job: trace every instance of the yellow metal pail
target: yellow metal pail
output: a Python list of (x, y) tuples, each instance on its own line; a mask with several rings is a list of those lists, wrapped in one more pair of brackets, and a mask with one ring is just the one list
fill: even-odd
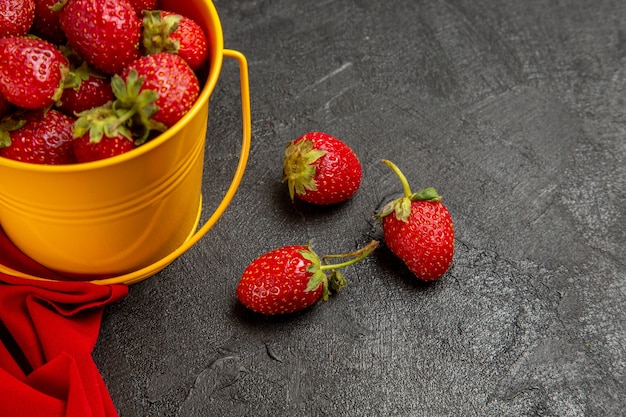
[[(101, 161), (63, 166), (50, 166), (31, 164), (0, 158), (0, 224), (11, 241), (30, 258), (44, 266), (74, 279), (89, 280), (97, 284), (132, 283), (148, 278), (164, 268), (204, 236), (228, 206), (238, 188), (247, 163), (251, 137), (250, 103), (247, 61), (241, 53), (223, 48), (223, 37), (220, 19), (211, 0), (163, 0), (160, 7), (194, 18), (205, 30), (209, 39), (210, 59), (208, 74), (196, 103), (182, 119), (161, 135), (131, 152)], [(240, 157), (231, 183), (221, 202), (206, 222), (198, 227), (202, 207), (201, 196), (205, 141), (208, 123), (209, 100), (220, 74), (224, 56), (239, 62), (241, 84), (243, 137)], [(24, 278), (43, 279), (8, 267), (0, 264), (0, 272)]]

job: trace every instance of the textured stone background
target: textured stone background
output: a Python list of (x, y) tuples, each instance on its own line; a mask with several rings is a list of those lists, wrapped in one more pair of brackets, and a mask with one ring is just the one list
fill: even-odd
[[(95, 358), (121, 416), (626, 416), (626, 276), (625, 272), (626, 218), (626, 2), (620, 0), (526, 1), (389, 0), (323, 0), (304, 2), (285, 0), (219, 0), (214, 2), (222, 21), (226, 47), (242, 51), (248, 57), (252, 99), (253, 143), (248, 170), (230, 208), (202, 241), (157, 276), (131, 287), (129, 296), (106, 310)], [(348, 252), (383, 236), (373, 213), (402, 190), (396, 177), (380, 160), (391, 159), (402, 169), (415, 189), (434, 185), (443, 196), (457, 227), (454, 266), (437, 284), (420, 285), (383, 245), (369, 258), (345, 271), (350, 285), (330, 302), (288, 317), (264, 318), (250, 313), (238, 304), (233, 294), (242, 271), (252, 259), (273, 247), (310, 242), (319, 254)], [(346, 204), (324, 209), (291, 203), (281, 178), (282, 153), (286, 142), (310, 130), (323, 130), (348, 142), (361, 158), (365, 173), (361, 190)], [(205, 178), (205, 201), (209, 213), (227, 186), (238, 157), (240, 137), (238, 66), (227, 59), (211, 102)]]

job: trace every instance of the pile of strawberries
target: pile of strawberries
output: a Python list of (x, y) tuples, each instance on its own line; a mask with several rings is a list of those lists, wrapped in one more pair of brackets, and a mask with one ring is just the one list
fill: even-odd
[(199, 24), (190, 17), (159, 8), (158, 0), (9, 0), (4, 3), (0, 21), (0, 156), (36, 164), (67, 164), (94, 161), (125, 153), (150, 140), (177, 122), (196, 102), (200, 90), (199, 71), (206, 68), (209, 54), (207, 36)]

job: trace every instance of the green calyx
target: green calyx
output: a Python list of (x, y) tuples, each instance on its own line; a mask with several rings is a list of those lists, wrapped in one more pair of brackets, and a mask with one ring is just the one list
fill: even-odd
[(73, 137), (78, 138), (83, 136), (89, 132), (90, 143), (99, 143), (103, 136), (112, 138), (120, 135), (125, 137), (132, 141), (133, 136), (130, 130), (125, 123), (125, 119), (119, 117), (113, 108), (113, 102), (108, 102), (107, 104), (79, 113), (78, 118), (75, 122), (73, 128)]
[(142, 43), (145, 50), (146, 54), (151, 54), (159, 52), (164, 52), (177, 53), (181, 43), (176, 39), (172, 39), (170, 35), (178, 28), (180, 20), (182, 19), (182, 15), (170, 15), (164, 16), (159, 10), (153, 11), (145, 10), (143, 13), (143, 28)]
[(408, 181), (404, 175), (394, 163), (388, 160), (383, 160), (382, 162), (393, 170), (400, 180), (402, 184), (404, 193), (403, 197), (392, 201), (386, 204), (383, 208), (380, 213), (375, 216), (376, 218), (380, 219), (394, 212), (397, 219), (407, 223), (411, 212), (411, 201), (417, 201), (417, 200), (434, 202), (441, 201), (442, 197), (437, 193), (436, 189), (431, 187), (422, 189), (414, 194), (411, 190)]
[(155, 130), (161, 132), (166, 131), (166, 126), (159, 122), (155, 122), (151, 117), (159, 110), (155, 103), (159, 95), (153, 90), (141, 90), (144, 78), (138, 76), (138, 72), (132, 69), (125, 80), (116, 74), (111, 78), (111, 87), (116, 99), (98, 107), (90, 109), (78, 114), (78, 118), (74, 124), (73, 137), (78, 138), (89, 132), (91, 143), (98, 143), (103, 136), (114, 137), (121, 135), (132, 141), (137, 145), (145, 143), (150, 136), (151, 131)]
[(305, 194), (307, 190), (312, 191), (317, 191), (317, 186), (315, 181), (316, 169), (314, 163), (327, 152), (319, 149), (314, 149), (314, 142), (308, 139), (304, 139), (298, 142), (292, 141), (286, 146), (284, 160), (284, 172), (283, 182), (287, 181), (290, 197), (293, 202), (296, 194)]
[(136, 70), (132, 69), (124, 81), (119, 75), (114, 75), (111, 80), (111, 87), (116, 98), (111, 107), (114, 111), (132, 132), (136, 145), (141, 145), (147, 141), (151, 131), (157, 131), (162, 132), (166, 130), (166, 126), (159, 122), (154, 121), (152, 118), (159, 109), (155, 103), (158, 98), (158, 92), (146, 89), (142, 90), (144, 78), (139, 76)]
[[(379, 242), (373, 239), (369, 244), (358, 250), (350, 253), (333, 255), (325, 255), (320, 259), (315, 252), (313, 252), (310, 246), (305, 250), (299, 252), (303, 258), (313, 262), (308, 266), (307, 270), (311, 275), (305, 291), (309, 292), (317, 290), (321, 284), (324, 287), (320, 301), (327, 301), (332, 292), (337, 292), (347, 285), (347, 281), (339, 269), (352, 265), (362, 260), (374, 251), (378, 246)], [(343, 262), (332, 264), (325, 262), (330, 258), (341, 259), (350, 258)], [(328, 276), (325, 271), (330, 271)]]
[(86, 63), (82, 66), (74, 70), (70, 70), (67, 75), (64, 81), (63, 88), (68, 89), (78, 90), (81, 86), (83, 81), (86, 81), (89, 77), (88, 67)]
[(11, 145), (10, 132), (15, 131), (19, 129), (25, 125), (26, 121), (22, 119), (17, 120), (14, 118), (9, 116), (0, 121), (0, 148), (7, 147)]
[[(103, 79), (106, 77), (99, 72), (93, 69), (87, 62), (88, 61), (84, 61), (77, 67), (72, 67), (70, 64), (70, 68), (64, 79), (63, 88), (66, 89), (70, 88), (76, 90), (80, 88), (83, 82), (89, 80), (90, 77), (94, 77)], [(71, 57), (66, 56), (71, 63)]]

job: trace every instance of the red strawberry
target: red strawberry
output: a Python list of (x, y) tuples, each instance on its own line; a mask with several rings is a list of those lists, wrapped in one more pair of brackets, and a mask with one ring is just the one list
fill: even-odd
[[(255, 259), (245, 270), (236, 289), (236, 295), (239, 301), (248, 308), (256, 312), (268, 315), (290, 313), (302, 310), (321, 300), (327, 300), (331, 290), (337, 291), (346, 285), (346, 281), (337, 269), (351, 265), (361, 260), (370, 254), (378, 245), (378, 241), (374, 241), (359, 250), (348, 254), (326, 256), (321, 259), (311, 250), (310, 246), (286, 246), (275, 249)], [(326, 264), (325, 259), (330, 258), (348, 258), (352, 258), (344, 262), (332, 265)], [(327, 270), (331, 270), (330, 277), (325, 274)]]
[(0, 4), (0, 37), (11, 36), (19, 36), (26, 35), (29, 31), (33, 23), (35, 16), (35, 5), (34, 0), (3, 0)]
[(77, 162), (83, 163), (101, 160), (105, 159), (128, 152), (136, 148), (135, 142), (120, 134), (113, 137), (103, 136), (97, 141), (92, 141), (88, 134), (86, 134), (74, 140), (74, 151), (76, 155)]
[[(176, 123), (182, 116), (190, 110), (199, 95), (200, 85), (196, 75), (183, 58), (175, 54), (161, 52), (139, 58), (123, 71), (122, 78), (128, 83), (141, 83), (140, 92), (147, 91), (154, 91), (158, 97), (154, 103), (158, 109), (151, 120), (169, 127)], [(128, 89), (133, 90), (133, 86)]]
[(66, 58), (56, 46), (44, 40), (27, 36), (0, 38), (0, 91), (8, 101), (17, 106), (28, 109), (35, 109), (48, 107), (55, 103), (62, 94), (62, 85), (68, 71), (68, 63)]
[(325, 133), (317, 132), (310, 132), (289, 143), (286, 147), (284, 161), (284, 176), (283, 181), (287, 181), (291, 200), (295, 197), (310, 203), (325, 205), (342, 202), (353, 196), (360, 186), (362, 177), (362, 169), (360, 161), (352, 149), (342, 141)]
[(207, 59), (208, 55), (208, 42), (205, 34), (200, 25), (190, 18), (172, 12), (156, 10), (158, 11), (144, 12), (143, 25), (143, 47), (146, 54), (152, 54), (158, 52), (167, 52), (176, 53), (182, 57), (189, 65), (194, 70), (199, 69)]
[(93, 71), (87, 63), (83, 61), (83, 65), (71, 71), (65, 81), (63, 93), (60, 99), (57, 103), (57, 107), (64, 112), (68, 114), (74, 115), (93, 108), (101, 106), (114, 99), (114, 96), (109, 78)]
[(35, 17), (31, 29), (31, 33), (36, 35), (56, 45), (61, 45), (66, 43), (66, 37), (61, 27), (58, 14), (54, 9), (59, 0), (35, 0)]
[(74, 163), (75, 159), (73, 151), (72, 132), (75, 119), (56, 110), (51, 109), (47, 110), (29, 110), (22, 114), (14, 114), (14, 128), (9, 129), (8, 135), (0, 134), (0, 156), (7, 158), (30, 163), (53, 165)]
[(142, 16), (144, 10), (153, 10), (157, 8), (158, 0), (129, 0), (130, 3), (133, 8), (138, 16)]
[(81, 113), (74, 125), (74, 150), (77, 161), (82, 163), (105, 159), (131, 151), (136, 147), (132, 133), (125, 123), (126, 119), (120, 118), (117, 112), (113, 108), (113, 103), (109, 102), (105, 105), (91, 109)]
[(449, 268), (452, 262), (454, 250), (454, 233), (453, 224), (449, 211), (441, 202), (441, 198), (434, 188), (427, 188), (415, 193), (411, 192), (408, 182), (396, 165), (389, 161), (383, 160), (396, 174), (400, 178), (404, 191), (404, 196), (387, 204), (377, 216), (381, 220), (386, 244), (391, 251), (402, 260), (417, 277), (425, 281), (432, 281), (441, 277)]
[(141, 34), (141, 21), (128, 0), (64, 0), (66, 4), (60, 4), (59, 19), (62, 28), (67, 37), (69, 45), (95, 67), (109, 74), (119, 73), (139, 56), (139, 45)]

